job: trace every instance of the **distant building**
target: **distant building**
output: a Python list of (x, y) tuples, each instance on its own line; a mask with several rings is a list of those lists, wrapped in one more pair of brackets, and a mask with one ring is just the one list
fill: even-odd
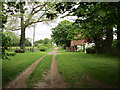
[(83, 49), (83, 44), (86, 44), (87, 43), (87, 39), (83, 40), (75, 40), (71, 41), (71, 51), (74, 52), (75, 52), (79, 49)]
[[(94, 44), (93, 40), (85, 39), (81, 39), (77, 40), (72, 40), (71, 43), (71, 52), (75, 52), (81, 49), (83, 50), (84, 49), (89, 48), (95, 46), (95, 42)], [(77, 39), (77, 37), (73, 37), (76, 39)], [(78, 34), (79, 37), (81, 34)], [(87, 50), (83, 51), (86, 52), (86, 51)]]

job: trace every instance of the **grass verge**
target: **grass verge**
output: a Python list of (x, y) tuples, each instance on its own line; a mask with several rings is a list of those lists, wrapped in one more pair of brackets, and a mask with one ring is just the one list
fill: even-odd
[(44, 74), (46, 71), (47, 73), (50, 68), (52, 59), (52, 55), (47, 55), (49, 56), (44, 57), (38, 64), (35, 69), (32, 73), (28, 78), (27, 80), (28, 86), (29, 87), (34, 87), (32, 85), (41, 79), (42, 79), (43, 74)]
[(21, 72), (25, 69), (30, 65), (35, 62), (35, 61), (47, 53), (45, 52), (28, 52), (24, 53), (18, 53), (14, 56), (9, 58), (11, 59), (9, 60), (2, 60), (2, 85), (3, 85), (14, 78)]
[(85, 76), (89, 76), (93, 78), (91, 79), (94, 79), (104, 83), (107, 85), (117, 86), (118, 84), (118, 59), (119, 58), (110, 56), (102, 55), (91, 54), (79, 53), (64, 53), (66, 54), (61, 54), (56, 56), (57, 62), (59, 73), (65, 77), (65, 81), (69, 83), (70, 83), (71, 87), (76, 87), (80, 85), (81, 88), (85, 88), (94, 87), (96, 86), (89, 84), (93, 82), (92, 81), (90, 82), (86, 81), (87, 77)]

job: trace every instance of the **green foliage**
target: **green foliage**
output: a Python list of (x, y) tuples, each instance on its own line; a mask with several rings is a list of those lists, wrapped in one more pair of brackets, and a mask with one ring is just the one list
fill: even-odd
[(47, 38), (46, 37), (43, 41), (43, 42), (45, 45), (51, 42), (51, 40)]
[[(89, 54), (81, 53), (77, 53), (73, 52), (75, 53), (64, 53), (56, 56), (58, 68), (59, 73), (65, 78), (65, 82), (69, 83), (72, 88), (101, 88), (103, 87), (99, 86), (102, 82), (104, 84), (102, 85), (115, 86), (117, 87), (118, 83), (118, 58), (116, 57), (109, 56), (97, 54)], [(93, 81), (97, 80), (99, 82), (93, 83)], [(87, 79), (89, 76), (90, 78), (87, 81)]]
[(7, 33), (3, 33), (2, 31), (2, 56), (3, 60), (5, 57), (7, 59), (8, 58), (5, 52), (7, 49), (8, 51), (8, 48), (10, 45), (11, 38), (10, 37)]
[(6, 2), (0, 2), (0, 11), (1, 9), (0, 16), (0, 28), (4, 28), (5, 26), (4, 25), (7, 21), (7, 19), (8, 15), (6, 14), (5, 3)]
[(27, 80), (28, 84), (29, 87), (33, 87), (32, 84), (34, 84), (38, 81), (42, 79), (44, 73), (47, 73), (50, 68), (52, 59), (52, 55), (47, 55), (49, 56), (44, 57), (38, 64), (32, 73), (28, 78)]
[(29, 39), (25, 38), (25, 46), (32, 46), (31, 41), (30, 43)]
[[(12, 55), (5, 52), (10, 49), (9, 47), (15, 46), (19, 46), (19, 40), (20, 40), (18, 36), (14, 33), (9, 31), (6, 31), (1, 33), (2, 35), (2, 58), (5, 59), (9, 59), (9, 56)], [(27, 46), (31, 46), (31, 43), (27, 38), (25, 44)]]
[[(101, 45), (99, 43), (103, 44), (103, 37), (106, 37), (106, 40), (110, 43), (106, 43), (109, 45), (107, 46), (112, 46), (110, 45), (112, 41), (113, 40), (108, 40), (110, 39), (109, 35), (107, 37), (107, 33), (108, 34), (110, 34), (110, 31), (111, 33), (110, 37), (111, 35), (112, 37), (112, 33), (113, 34), (110, 30), (114, 28), (112, 27), (115, 27), (115, 25), (118, 25), (117, 32), (119, 28), (119, 24), (118, 22), (120, 21), (119, 17), (120, 11), (119, 13), (120, 8), (119, 3), (103, 2), (105, 3), (99, 2), (95, 3), (91, 2), (76, 2), (78, 3), (70, 2), (71, 3), (67, 2), (60, 3), (62, 2), (56, 4), (56, 10), (60, 12), (65, 13), (67, 11), (68, 14), (64, 16), (76, 16), (78, 17), (75, 22), (77, 28), (79, 28), (80, 29), (76, 32), (78, 32), (83, 36), (78, 38), (83, 38), (94, 39), (95, 43), (98, 48), (95, 49), (98, 49), (99, 49)], [(119, 35), (119, 31), (117, 34)], [(75, 29), (74, 33), (76, 31)], [(73, 8), (68, 8), (71, 7)], [(98, 51), (100, 50), (96, 50)]]
[(52, 43), (51, 39), (45, 38), (43, 41), (42, 39), (34, 42), (34, 45), (38, 47), (37, 48), (41, 49), (39, 50), (41, 51), (45, 51), (52, 47)]
[(47, 49), (47, 47), (45, 46), (41, 46), (39, 47), (40, 51), (46, 51)]
[(8, 48), (10, 45), (10, 43), (11, 39), (9, 34), (7, 33), (2, 32), (2, 45), (3, 49), (8, 50)]
[(39, 44), (43, 43), (43, 40), (39, 40), (34, 42), (34, 46), (38, 46)]
[(13, 56), (17, 54), (14, 52), (10, 52), (8, 51), (5, 53), (6, 57), (2, 59), (6, 60), (4, 59), (6, 59), (10, 60), (10, 56)]
[(95, 47), (90, 47), (92, 48), (87, 48), (86, 51), (89, 55), (90, 54), (96, 53)]
[(45, 38), (43, 41), (42, 39), (34, 42), (34, 46), (38, 46), (39, 48), (40, 45), (44, 45), (50, 47), (48, 46), (52, 46), (52, 42), (51, 39)]
[(56, 16), (57, 18), (57, 14), (55, 13), (46, 13), (46, 16), (47, 18), (53, 20)]
[[(29, 27), (34, 24), (40, 22), (49, 21), (53, 19), (57, 16), (57, 12), (55, 11), (55, 7), (52, 5), (56, 2), (7, 2), (6, 6), (7, 8), (7, 14), (13, 18), (19, 18), (21, 20), (19, 25), (21, 26), (15, 25), (17, 26), (13, 25), (15, 26), (11, 27), (13, 29), (14, 27), (14, 30), (19, 29), (21, 30), (20, 44), (20, 48), (23, 49), (25, 49), (25, 31), (27, 27)], [(13, 19), (14, 22), (18, 21), (14, 19)], [(41, 15), (39, 15), (41, 11), (42, 11)], [(12, 23), (15, 24), (16, 24), (17, 23)]]
[(120, 48), (120, 40), (114, 40), (112, 44), (112, 47), (116, 48)]
[(65, 20), (61, 22), (54, 28), (52, 28), (52, 35), (51, 35), (53, 39), (54, 42), (58, 45), (64, 45), (69, 47), (70, 45), (71, 36), (75, 33), (71, 31), (73, 30), (71, 30), (72, 28), (72, 22), (70, 22), (66, 20)]
[(6, 34), (10, 37), (11, 41), (9, 43), (10, 45), (8, 46), (19, 46), (19, 40), (20, 40), (18, 35), (16, 33), (9, 31), (5, 31)]
[(25, 53), (18, 53), (14, 56), (9, 58), (11, 59), (9, 60), (2, 60), (2, 84), (4, 85), (9, 81), (10, 81), (16, 77), (18, 75), (29, 66), (32, 64), (41, 57), (47, 53), (45, 52), (29, 52)]

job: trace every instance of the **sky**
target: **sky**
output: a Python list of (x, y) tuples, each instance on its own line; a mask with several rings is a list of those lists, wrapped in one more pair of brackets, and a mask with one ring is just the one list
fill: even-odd
[[(69, 16), (64, 18), (60, 18), (61, 16), (58, 17), (58, 18), (51, 22), (50, 22), (47, 24), (43, 22), (37, 23), (35, 26), (35, 41), (46, 38), (51, 38), (52, 31), (50, 30), (53, 28), (58, 25), (58, 23), (64, 20), (67, 20), (72, 22), (78, 17), (73, 16)], [(34, 27), (28, 27), (30, 28), (26, 28), (26, 38), (30, 38), (31, 43), (33, 43), (33, 35)], [(20, 31), (15, 32), (18, 33), (20, 36)], [(118, 37), (114, 36), (114, 40), (115, 39)]]
[[(58, 23), (64, 20), (74, 21), (73, 20), (77, 17), (70, 17), (60, 18), (61, 16), (58, 17), (58, 18), (53, 21), (48, 23), (48, 24), (44, 22), (37, 23), (35, 26), (35, 41), (46, 38), (51, 38), (52, 31), (50, 30), (53, 28), (58, 25)], [(33, 41), (33, 35), (34, 27), (28, 27), (30, 28), (26, 28), (26, 38), (30, 38), (31, 42)], [(16, 31), (16, 34), (17, 32), (20, 36), (20, 31)]]

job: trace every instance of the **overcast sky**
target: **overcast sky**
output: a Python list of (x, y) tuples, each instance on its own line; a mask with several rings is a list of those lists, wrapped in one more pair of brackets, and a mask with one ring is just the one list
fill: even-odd
[[(62, 18), (58, 17), (58, 18), (53, 21), (54, 22), (49, 22), (48, 24), (44, 23), (41, 22), (36, 24), (35, 27), (35, 41), (46, 38), (51, 38), (51, 33), (52, 35), (51, 29), (55, 27), (57, 24), (58, 26), (58, 23), (64, 20), (74, 21), (73, 20), (77, 17), (70, 17)], [(26, 29), (26, 38), (30, 38), (32, 43), (33, 37), (33, 33), (34, 27), (30, 27)], [(20, 31), (17, 31), (18, 34), (20, 34)]]
[[(72, 22), (72, 21), (76, 19), (78, 17), (73, 16), (75, 17), (71, 16), (68, 16), (70, 17), (61, 18), (59, 17), (52, 22), (47, 23), (49, 24), (43, 23), (41, 22), (36, 24), (35, 27), (35, 41), (46, 38), (51, 38), (51, 33), (52, 35), (51, 29), (55, 27), (57, 24), (58, 26), (58, 23), (64, 20), (68, 20)], [(26, 38), (30, 38), (32, 43), (33, 41), (33, 33), (34, 27), (29, 27), (31, 28), (27, 28), (26, 31)], [(20, 36), (20, 31), (18, 31), (17, 32)], [(113, 37), (116, 39), (116, 36)]]

